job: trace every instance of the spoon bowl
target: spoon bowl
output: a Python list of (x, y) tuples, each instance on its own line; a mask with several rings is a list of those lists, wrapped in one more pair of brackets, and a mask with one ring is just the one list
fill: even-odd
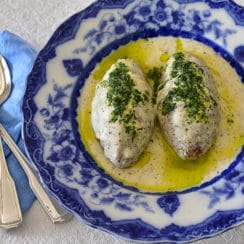
[(6, 62), (2, 55), (0, 55), (0, 105), (3, 104), (8, 97), (10, 93), (11, 89), (11, 78), (9, 70)]
[[(9, 173), (4, 153), (2, 145), (2, 139), (0, 135), (0, 226), (6, 229), (17, 227), (22, 221), (22, 215), (20, 207), (17, 193), (14, 181)], [(4, 58), (0, 54), (0, 106), (7, 99), (11, 91), (11, 79), (9, 70), (6, 62)]]

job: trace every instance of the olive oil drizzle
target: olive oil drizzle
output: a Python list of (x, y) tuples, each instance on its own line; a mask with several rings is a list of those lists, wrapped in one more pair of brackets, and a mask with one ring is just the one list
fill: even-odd
[[(85, 146), (89, 153), (100, 167), (110, 176), (126, 185), (147, 191), (160, 192), (177, 191), (198, 185), (211, 179), (223, 170), (229, 167), (229, 163), (233, 161), (242, 146), (244, 141), (243, 120), (240, 120), (237, 114), (243, 117), (242, 109), (243, 91), (241, 82), (236, 74), (231, 72), (231, 67), (225, 65), (219, 56), (216, 57), (212, 50), (204, 46), (200, 42), (196, 45), (194, 40), (187, 40), (163, 37), (154, 39), (150, 47), (147, 41), (141, 39), (130, 43), (114, 51), (97, 66), (85, 84), (79, 105), (78, 114), (78, 120), (81, 136)], [(207, 154), (193, 162), (183, 162), (174, 152), (164, 139), (157, 121), (155, 128), (154, 135), (148, 147), (137, 162), (132, 167), (125, 169), (121, 169), (114, 166), (106, 159), (98, 140), (96, 140), (90, 121), (91, 119), (91, 107), (92, 99), (95, 93), (96, 86), (101, 80), (105, 73), (113, 63), (122, 58), (127, 57), (136, 61), (140, 66), (145, 74), (154, 67), (164, 66), (165, 64), (175, 51), (178, 52), (188, 52), (193, 54), (206, 62), (209, 62), (208, 67), (211, 70), (219, 92), (219, 105), (223, 113), (220, 119), (220, 131), (216, 138), (216, 142)], [(235, 119), (234, 126), (226, 121), (229, 117)], [(144, 60), (151, 60), (152, 56), (156, 57), (145, 66), (142, 65)], [(220, 73), (212, 72), (219, 69), (220, 67)], [(177, 43), (177, 48), (170, 47)], [(153, 81), (149, 84), (153, 87)], [(231, 76), (232, 82), (228, 81)], [(238, 92), (234, 97), (235, 91)], [(160, 53), (162, 49), (164, 53)]]
[[(129, 70), (127, 66), (122, 62), (116, 64), (115, 69), (109, 74), (109, 78), (105, 81), (104, 80), (104, 85), (108, 87), (107, 97), (108, 105), (114, 108), (112, 112), (111, 117), (109, 122), (114, 123), (118, 121), (123, 124), (126, 133), (130, 135), (133, 141), (136, 136), (138, 131), (142, 130), (142, 128), (136, 126), (137, 118), (135, 114), (135, 107), (142, 103), (149, 100), (149, 95), (147, 92), (143, 93), (139, 91), (139, 90), (135, 88), (135, 83), (129, 74)], [(130, 103), (132, 106), (128, 108)]]

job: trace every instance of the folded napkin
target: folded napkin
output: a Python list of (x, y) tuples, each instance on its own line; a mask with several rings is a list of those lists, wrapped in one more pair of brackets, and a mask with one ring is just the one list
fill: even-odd
[[(0, 32), (0, 53), (5, 59), (10, 70), (12, 81), (12, 89), (9, 97), (0, 107), (0, 121), (6, 129), (22, 151), (24, 154), (24, 144), (21, 136), (22, 122), (21, 106), (22, 102), (22, 98), (24, 94), (26, 81), (27, 76), (31, 70), (36, 55), (35, 51), (30, 44), (26, 43), (23, 39), (10, 32), (5, 30), (6, 31)], [(29, 186), (28, 180), (23, 170), (14, 156), (4, 142), (3, 147), (8, 166), (9, 171), (15, 182), (16, 187), (22, 212), (26, 211), (31, 205), (35, 198), (35, 197)]]

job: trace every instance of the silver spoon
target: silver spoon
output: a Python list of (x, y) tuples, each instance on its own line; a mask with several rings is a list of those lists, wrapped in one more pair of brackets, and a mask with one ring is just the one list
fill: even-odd
[[(2, 145), (2, 140), (0, 136), (0, 226), (6, 229), (16, 227), (22, 222), (22, 215), (20, 207), (16, 189), (15, 184), (8, 170), (6, 162)], [(11, 89), (11, 79), (9, 71), (6, 62), (0, 54), (0, 105), (5, 101), (9, 94)]]
[(73, 217), (73, 215), (61, 207), (54, 198), (52, 198), (48, 195), (44, 189), (30, 164), (25, 156), (18, 147), (13, 140), (9, 135), (5, 129), (0, 122), (0, 137), (1, 135), (9, 147), (10, 149), (17, 159), (25, 172), (28, 178), (30, 186), (37, 198), (43, 208), (49, 216), (53, 223), (60, 223), (65, 222), (69, 220)]

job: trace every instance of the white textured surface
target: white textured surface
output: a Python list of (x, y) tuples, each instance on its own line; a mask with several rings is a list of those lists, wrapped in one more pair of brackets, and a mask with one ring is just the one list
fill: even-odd
[[(19, 35), (30, 43), (38, 50), (42, 48), (57, 27), (66, 19), (73, 14), (84, 8), (95, 0), (53, 0), (49, 1), (43, 0), (0, 0), (0, 31), (7, 29), (12, 32)], [(71, 243), (78, 244), (105, 244), (109, 243), (118, 244), (131, 244), (135, 242), (123, 241), (105, 233), (89, 227), (74, 218), (68, 223), (57, 225), (52, 224), (36, 200), (31, 208), (23, 217), (23, 223), (18, 229), (7, 231), (0, 229), (0, 244), (12, 244), (17, 243), (30, 244), (40, 243), (51, 244), (62, 243), (67, 244)], [(213, 238), (201, 240), (193, 243), (198, 244), (223, 244), (227, 243), (236, 244), (240, 244), (244, 243), (244, 225), (243, 225), (226, 232)], [(239, 4), (244, 4), (243, 0), (239, 0)]]

